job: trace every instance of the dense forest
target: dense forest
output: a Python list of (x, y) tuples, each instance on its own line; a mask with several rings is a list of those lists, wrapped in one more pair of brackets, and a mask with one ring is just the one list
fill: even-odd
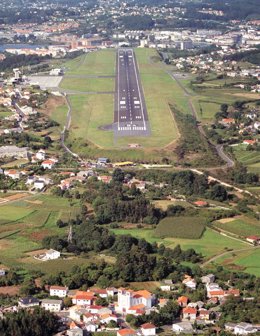
[(47, 336), (52, 335), (58, 331), (59, 326), (58, 317), (51, 313), (43, 309), (37, 308), (33, 310), (20, 310), (16, 313), (9, 313), (5, 314), (5, 318), (0, 320), (0, 336)]

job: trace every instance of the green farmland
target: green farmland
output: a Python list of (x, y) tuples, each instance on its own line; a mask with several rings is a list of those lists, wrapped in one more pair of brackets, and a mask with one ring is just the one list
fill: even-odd
[(222, 230), (235, 234), (239, 236), (244, 237), (251, 235), (260, 235), (260, 222), (257, 220), (253, 218), (249, 218), (244, 216), (239, 217), (241, 218), (234, 218), (234, 219), (227, 222), (215, 221), (214, 226)]
[(152, 243), (156, 242), (160, 244), (163, 243), (165, 246), (173, 248), (178, 244), (184, 249), (192, 248), (196, 251), (207, 257), (211, 257), (219, 254), (226, 251), (228, 249), (237, 249), (244, 248), (246, 245), (243, 243), (229, 238), (221, 235), (214, 231), (208, 228), (207, 227), (200, 239), (195, 239), (173, 238), (170, 237), (160, 238), (155, 236), (155, 229), (113, 229), (112, 231), (118, 234), (130, 234), (136, 237), (143, 238)]
[(79, 209), (77, 201), (73, 201), (73, 208), (67, 199), (59, 198), (54, 196), (40, 195), (42, 196), (31, 196), (24, 200), (12, 202), (12, 205), (0, 205), (1, 214), (0, 229), (0, 263), (6, 266), (22, 266), (25, 268), (30, 268), (32, 263), (36, 265), (40, 268), (48, 265), (48, 263), (43, 263), (33, 259), (31, 252), (42, 248), (41, 241), (46, 236), (66, 233), (67, 228), (59, 229), (56, 224), (58, 219), (68, 217), (66, 219), (75, 217)]
[(205, 228), (205, 223), (203, 219), (199, 217), (198, 218), (194, 217), (185, 217), (179, 216), (181, 217), (167, 217), (162, 220), (157, 226), (155, 230), (155, 236), (160, 238), (171, 237), (176, 238), (195, 239), (199, 239), (202, 235)]

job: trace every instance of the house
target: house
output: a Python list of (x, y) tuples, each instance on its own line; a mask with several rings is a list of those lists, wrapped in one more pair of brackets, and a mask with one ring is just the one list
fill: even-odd
[(61, 254), (59, 253), (61, 252), (51, 249), (47, 251), (46, 254), (46, 260), (54, 260), (59, 258)]
[(249, 140), (243, 140), (243, 144), (248, 145), (252, 145), (256, 144), (256, 140), (252, 140), (248, 139)]
[(253, 325), (249, 323), (242, 322), (238, 324), (234, 327), (234, 333), (237, 335), (246, 335), (256, 333), (258, 332), (258, 328), (253, 326)]
[(208, 202), (200, 200), (193, 202), (194, 205), (198, 207), (207, 207), (208, 206)]
[(50, 294), (50, 296), (56, 296), (62, 298), (66, 297), (67, 293), (68, 293), (68, 289), (67, 287), (59, 286), (51, 286), (49, 290)]
[(107, 324), (112, 321), (116, 322), (117, 324), (118, 320), (118, 319), (116, 315), (107, 313), (103, 313), (105, 314), (100, 314), (99, 317), (100, 317), (100, 321), (101, 323), (105, 323)]
[(151, 336), (156, 335), (156, 329), (155, 325), (154, 325), (151, 323), (146, 323), (142, 325), (141, 326), (141, 331), (144, 336)]
[(161, 298), (160, 297), (159, 302), (158, 304), (160, 308), (164, 307), (168, 302), (170, 300), (165, 298)]
[(173, 283), (172, 280), (168, 279), (164, 279), (166, 280), (163, 280), (163, 282), (160, 286), (160, 289), (163, 291), (171, 291), (172, 287), (173, 287)]
[(180, 307), (186, 307), (188, 303), (188, 297), (184, 296), (182, 296), (177, 299), (177, 300)]
[(246, 239), (246, 240), (254, 245), (260, 245), (260, 236), (248, 236)]
[(213, 283), (215, 280), (215, 275), (213, 274), (209, 274), (201, 277), (201, 282), (205, 284)]
[(102, 181), (102, 182), (107, 184), (111, 182), (112, 180), (112, 176), (106, 175), (101, 175), (103, 176), (98, 176), (98, 180)]
[(92, 288), (91, 291), (93, 293), (96, 295), (100, 296), (102, 298), (107, 298), (108, 296), (107, 290), (105, 289), (96, 288)]
[(85, 329), (90, 333), (96, 332), (99, 326), (97, 322), (90, 322), (86, 324), (85, 325)]
[(61, 255), (60, 252), (52, 249), (49, 250), (44, 253), (37, 255), (34, 256), (34, 258), (42, 261), (53, 260), (58, 259), (60, 256)]
[(42, 180), (38, 179), (34, 181), (33, 185), (35, 189), (41, 191), (43, 190), (45, 186), (45, 182)]
[(120, 288), (118, 291), (118, 307), (117, 307), (120, 312), (129, 312), (137, 313), (139, 309), (140, 310), (150, 309), (152, 307), (154, 299), (152, 294), (149, 291), (145, 290), (136, 291), (124, 289), (125, 288)]
[(111, 296), (112, 297), (118, 294), (118, 289), (113, 287), (109, 287), (111, 288), (106, 288), (106, 289), (108, 296)]
[(18, 306), (22, 308), (27, 308), (37, 306), (39, 306), (40, 302), (37, 298), (31, 297), (23, 297), (25, 298), (20, 298), (18, 301)]
[(27, 179), (26, 184), (28, 185), (32, 185), (35, 181), (37, 178), (35, 175), (31, 175), (33, 176), (28, 176)]
[(81, 291), (77, 291), (75, 296), (72, 297), (72, 301), (74, 305), (75, 304), (81, 306), (87, 306), (92, 305), (96, 297), (95, 297), (94, 293), (90, 292)]
[(91, 305), (87, 308), (88, 309), (86, 310), (92, 314), (99, 314), (99, 313), (103, 308), (102, 306), (96, 305)]
[(197, 309), (195, 308), (189, 307), (185, 307), (184, 309), (183, 307), (182, 314), (182, 319), (184, 320), (195, 321), (197, 316)]
[(48, 160), (46, 160), (42, 162), (41, 166), (45, 169), (52, 169), (56, 162), (54, 160), (50, 159)]
[(172, 331), (176, 333), (176, 334), (180, 334), (180, 333), (184, 334), (188, 333), (186, 334), (192, 334), (193, 332), (193, 328), (191, 323), (187, 321), (185, 322), (174, 323), (172, 326)]
[(228, 127), (233, 124), (235, 123), (235, 119), (233, 118), (223, 118), (221, 122), (219, 123), (221, 123), (225, 126), (229, 126)]
[(45, 150), (41, 149), (35, 154), (36, 159), (40, 161), (45, 160), (46, 155)]
[(80, 322), (82, 321), (82, 316), (85, 323), (86, 322), (92, 321), (92, 319), (88, 320), (85, 320), (84, 316), (86, 315), (84, 314), (89, 314), (87, 310), (83, 308), (79, 308), (78, 306), (74, 306), (69, 309), (69, 316), (73, 321)]
[(204, 309), (200, 309), (199, 312), (199, 316), (197, 317), (201, 320), (210, 320), (210, 312), (208, 310)]
[(6, 170), (4, 171), (4, 175), (9, 177), (14, 180), (20, 179), (22, 175), (21, 172), (13, 169), (9, 169), (11, 170)]
[(102, 158), (98, 158), (97, 163), (100, 164), (107, 164), (109, 161), (109, 159), (104, 157), (105, 158), (100, 157)]
[(225, 324), (225, 330), (232, 332), (233, 332), (236, 325), (236, 323), (233, 323), (229, 322)]
[(4, 269), (0, 269), (0, 276), (5, 276), (6, 272), (6, 270)]
[(132, 329), (122, 329), (117, 331), (117, 336), (135, 336), (136, 334), (136, 332)]
[(189, 276), (187, 275), (185, 275), (185, 279), (182, 282), (185, 286), (193, 290), (197, 289), (196, 288), (196, 284), (197, 285), (195, 280)]
[(62, 301), (62, 300), (47, 299), (43, 299), (41, 305), (43, 309), (53, 312), (57, 312), (61, 311), (63, 302)]

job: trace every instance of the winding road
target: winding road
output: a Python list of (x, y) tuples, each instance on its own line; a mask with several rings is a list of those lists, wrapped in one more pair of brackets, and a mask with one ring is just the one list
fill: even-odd
[(191, 98), (192, 95), (190, 93), (177, 77), (175, 74), (170, 71), (166, 71), (170, 76), (170, 77), (176, 81), (179, 86), (183, 91), (187, 97), (188, 98), (189, 106), (191, 112), (194, 118), (196, 119), (197, 123), (197, 127), (199, 131), (206, 139), (210, 145), (214, 147), (219, 157), (225, 162), (226, 162), (226, 165), (220, 168), (229, 168), (234, 167), (235, 163), (224, 151), (223, 145), (216, 144), (211, 141), (207, 136), (203, 128), (199, 123), (198, 117), (197, 114), (196, 109)]

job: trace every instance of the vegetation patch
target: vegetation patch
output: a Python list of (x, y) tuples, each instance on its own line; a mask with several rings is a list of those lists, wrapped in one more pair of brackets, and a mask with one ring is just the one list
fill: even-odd
[(181, 216), (179, 217), (169, 217), (165, 218), (160, 222), (156, 228), (155, 232), (155, 236), (160, 238), (171, 237), (191, 239), (199, 239), (202, 235), (205, 229), (205, 222), (202, 218), (198, 217), (199, 218), (193, 217), (185, 217)]
[(242, 216), (242, 217), (238, 219), (234, 219), (231, 221), (225, 223), (218, 221), (214, 222), (214, 226), (222, 230), (224, 230), (237, 235), (245, 237), (251, 235), (260, 235), (260, 225), (259, 221)]

